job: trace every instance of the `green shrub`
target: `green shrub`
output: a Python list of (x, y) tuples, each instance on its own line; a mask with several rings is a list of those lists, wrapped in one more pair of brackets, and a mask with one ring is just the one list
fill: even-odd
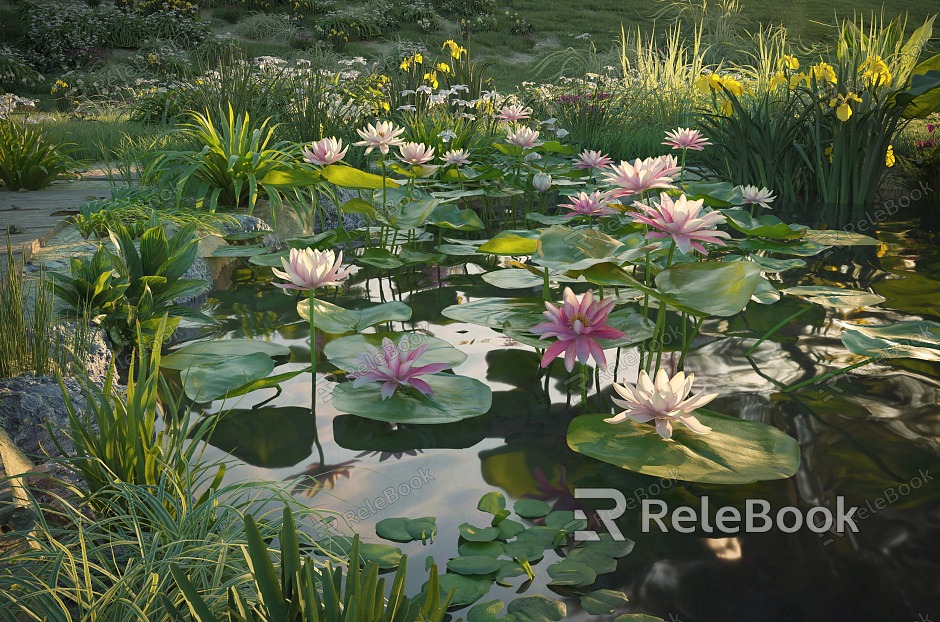
[(0, 90), (15, 91), (25, 89), (33, 89), (39, 86), (43, 80), (42, 75), (31, 66), (22, 55), (7, 45), (0, 45)]
[(46, 187), (56, 180), (76, 178), (71, 171), (77, 164), (64, 152), (70, 145), (55, 145), (47, 139), (43, 130), (34, 124), (12, 118), (0, 119), (0, 184), (10, 190), (38, 190)]

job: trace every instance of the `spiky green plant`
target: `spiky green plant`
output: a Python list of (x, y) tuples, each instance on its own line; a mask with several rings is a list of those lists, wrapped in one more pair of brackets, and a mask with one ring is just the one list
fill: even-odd
[(359, 536), (355, 536), (351, 549), (349, 569), (345, 576), (342, 568), (329, 566), (325, 569), (317, 567), (311, 558), (303, 559), (290, 508), (285, 506), (280, 535), (280, 573), (276, 569), (256, 521), (249, 514), (245, 519), (245, 532), (248, 543), (246, 556), (252, 569), (250, 595), (230, 587), (228, 605), (221, 617), (217, 616), (182, 569), (172, 565), (171, 570), (184, 597), (191, 616), (183, 614), (167, 596), (162, 599), (174, 622), (437, 622), (443, 620), (453, 592), (441, 599), (437, 568), (432, 563), (427, 591), (423, 596), (410, 601), (405, 594), (405, 579), (407, 571), (407, 557), (403, 557), (396, 572), (387, 601), (385, 595), (385, 580), (378, 577), (378, 563), (371, 562), (361, 569), (359, 561)]
[(270, 117), (258, 125), (253, 124), (248, 111), (237, 115), (228, 103), (228, 112), (220, 114), (222, 122), (218, 124), (208, 111), (190, 114), (190, 121), (179, 131), (202, 147), (199, 151), (160, 151), (147, 166), (144, 172), (145, 181), (169, 181), (176, 185), (181, 198), (186, 185), (192, 186), (196, 199), (196, 207), (214, 211), (219, 208), (233, 209), (243, 207), (252, 212), (260, 195), (267, 196), (274, 211), (282, 205), (281, 193), (267, 180), (279, 173), (294, 170), (298, 152), (296, 146), (286, 142), (271, 143), (275, 127), (270, 125)]
[(66, 153), (69, 148), (67, 144), (56, 145), (47, 139), (43, 130), (37, 126), (14, 118), (0, 119), (0, 184), (10, 190), (37, 190), (47, 187), (55, 180), (75, 178), (71, 171), (78, 165)]

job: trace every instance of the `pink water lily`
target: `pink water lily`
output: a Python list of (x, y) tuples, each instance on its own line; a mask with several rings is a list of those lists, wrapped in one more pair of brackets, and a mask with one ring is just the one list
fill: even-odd
[(377, 149), (384, 155), (388, 155), (390, 147), (399, 146), (405, 142), (399, 137), (405, 132), (404, 128), (397, 128), (392, 122), (386, 121), (380, 121), (374, 125), (368, 124), (366, 128), (356, 130), (359, 135), (363, 140), (354, 143), (355, 146), (366, 146), (366, 154), (372, 153), (373, 149)]
[(408, 334), (404, 335), (397, 345), (387, 337), (383, 338), (381, 350), (371, 345), (367, 346), (368, 352), (359, 357), (355, 370), (347, 375), (354, 380), (352, 384), (354, 388), (370, 382), (382, 382), (381, 395), (383, 400), (390, 398), (399, 386), (410, 386), (427, 396), (433, 395), (433, 390), (427, 382), (418, 377), (438, 373), (452, 366), (446, 363), (433, 363), (416, 366), (417, 361), (430, 345), (412, 347)]
[(606, 366), (606, 357), (598, 339), (620, 339), (626, 336), (623, 332), (608, 325), (607, 319), (616, 301), (612, 298), (596, 301), (591, 290), (579, 297), (566, 287), (563, 293), (563, 304), (559, 307), (545, 301), (546, 310), (543, 314), (547, 321), (539, 324), (532, 328), (530, 332), (541, 335), (540, 339), (556, 338), (556, 341), (547, 348), (541, 360), (541, 366), (546, 367), (563, 352), (565, 353), (565, 367), (569, 372), (573, 370), (575, 358), (585, 365), (592, 355), (599, 366)]
[(510, 144), (523, 148), (533, 148), (539, 146), (544, 143), (538, 141), (539, 132), (526, 127), (522, 127), (517, 130), (508, 133), (506, 141)]
[(671, 154), (667, 154), (653, 158), (648, 158), (649, 167), (655, 176), (660, 177), (666, 177), (673, 179), (681, 173), (682, 169), (676, 157)]
[(680, 127), (674, 130), (666, 132), (666, 140), (661, 144), (669, 146), (677, 150), (683, 150), (702, 151), (704, 147), (712, 144), (699, 130)]
[(758, 189), (758, 186), (748, 185), (742, 188), (742, 203), (745, 205), (758, 205), (766, 209), (771, 209), (769, 204), (775, 200), (775, 196), (772, 191), (765, 187)]
[(279, 278), (289, 281), (289, 283), (275, 283), (275, 286), (285, 289), (312, 291), (320, 287), (337, 285), (350, 274), (351, 268), (342, 269), (343, 254), (341, 250), (337, 257), (332, 250), (321, 251), (310, 248), (304, 249), (291, 249), (289, 258), (280, 258), (285, 271), (273, 269), (274, 274)]
[(610, 199), (610, 195), (606, 192), (596, 191), (590, 194), (581, 191), (577, 196), (569, 199), (569, 203), (560, 204), (560, 206), (572, 210), (564, 217), (571, 218), (579, 216), (586, 216), (590, 217), (617, 214), (618, 211), (608, 206)]
[(334, 137), (328, 137), (315, 142), (303, 152), (304, 159), (310, 163), (322, 166), (327, 166), (340, 161), (344, 158), (348, 150), (348, 146), (344, 148), (342, 140)]
[(470, 164), (469, 154), (466, 150), (462, 149), (450, 150), (443, 154), (442, 160), (446, 165), (453, 166), (457, 166)]
[(681, 423), (697, 434), (708, 434), (712, 429), (701, 423), (692, 413), (697, 409), (711, 402), (718, 394), (705, 394), (704, 390), (691, 397), (687, 397), (691, 391), (695, 374), (686, 375), (680, 371), (671, 380), (664, 369), (658, 369), (654, 382), (646, 371), (640, 371), (636, 385), (614, 383), (613, 388), (623, 399), (612, 398), (612, 402), (626, 410), (604, 421), (615, 424), (630, 420), (640, 423), (654, 421), (657, 431), (663, 439), (671, 439), (673, 432), (673, 423)]
[(613, 164), (613, 160), (607, 155), (599, 151), (594, 151), (584, 150), (574, 161), (574, 168), (578, 169), (597, 170)]
[(406, 142), (399, 147), (400, 154), (399, 159), (406, 164), (417, 165), (425, 164), (431, 161), (434, 157), (435, 149), (427, 147), (424, 143)]
[(675, 201), (666, 193), (661, 193), (659, 203), (650, 205), (637, 202), (635, 206), (643, 211), (634, 215), (634, 220), (647, 225), (655, 229), (646, 234), (646, 238), (671, 238), (680, 251), (687, 253), (693, 248), (704, 254), (708, 253), (707, 249), (703, 246), (703, 242), (724, 245), (722, 238), (726, 239), (730, 237), (727, 233), (716, 229), (718, 224), (725, 221), (725, 216), (718, 212), (702, 212), (703, 200), (692, 201), (684, 193)]
[(512, 105), (504, 106), (500, 111), (497, 118), (500, 122), (506, 123), (515, 122), (527, 119), (531, 116), (533, 110), (520, 104), (521, 105)]
[(611, 166), (604, 176), (604, 181), (614, 187), (612, 191), (612, 198), (635, 195), (639, 195), (651, 189), (666, 189), (673, 188), (672, 166), (670, 161), (659, 158), (648, 158), (644, 160), (637, 159), (632, 163), (623, 160), (619, 165)]

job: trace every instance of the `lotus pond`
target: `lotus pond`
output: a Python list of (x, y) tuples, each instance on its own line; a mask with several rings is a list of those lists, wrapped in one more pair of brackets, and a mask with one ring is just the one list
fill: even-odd
[[(602, 422), (614, 413), (612, 383), (636, 383), (655, 324), (654, 300), (643, 319), (643, 286), (604, 261), (625, 249), (600, 231), (551, 225), (495, 235), (490, 254), (463, 236), (411, 245), (394, 254), (347, 247), (347, 259), (360, 267), (339, 286), (318, 289), (316, 409), (311, 415), (310, 337), (305, 298), (275, 289), (271, 269), (281, 257), (260, 256), (228, 266), (205, 308), (222, 328), (176, 348), (164, 366), (181, 368), (186, 391), (205, 413), (224, 412), (205, 458), (235, 460), (227, 479), (293, 482), (292, 494), (309, 505), (336, 513), (336, 518), (313, 526), (321, 542), (341, 553), (354, 532), (373, 545), (366, 554), (390, 569), (405, 552), (414, 567), (434, 558), (460, 606), (458, 617), (493, 620), (491, 603), (539, 594), (565, 601), (568, 619), (599, 619), (606, 614), (636, 612), (674, 620), (912, 620), (937, 608), (937, 459), (938, 411), (937, 324), (940, 259), (935, 247), (918, 241), (906, 223), (883, 223), (876, 238), (824, 231), (776, 242), (746, 234), (733, 241), (767, 272), (741, 271), (735, 257), (684, 265), (711, 266), (723, 276), (676, 274), (681, 288), (655, 281), (679, 303), (660, 320), (661, 368), (695, 373), (695, 386), (720, 394), (698, 415), (713, 431), (700, 437), (681, 425), (666, 442), (651, 424)], [(812, 529), (731, 535), (694, 529), (642, 532), (640, 501), (650, 499), (698, 509), (704, 496), (713, 509), (763, 499), (773, 508), (836, 507), (837, 498), (860, 509), (857, 534)], [(556, 302), (564, 286), (617, 299), (610, 323), (630, 336), (606, 349), (606, 364), (565, 369), (563, 358), (543, 369), (537, 336), (527, 331), (541, 320), (546, 269), (550, 300)], [(430, 397), (405, 387), (383, 401), (374, 382), (350, 390), (350, 362), (389, 335), (397, 345), (403, 334), (415, 348), (427, 345), (422, 362), (448, 362), (455, 372), (427, 376), (435, 390)], [(626, 541), (576, 542), (571, 536), (578, 528), (608, 531), (596, 512), (614, 501), (575, 497), (578, 489), (614, 489), (623, 493), (628, 508), (616, 522)], [(230, 357), (252, 356), (267, 360), (260, 370), (222, 373), (208, 361), (216, 347)], [(253, 373), (281, 384), (236, 396)], [(409, 575), (409, 593), (419, 593), (426, 577), (416, 570)]]

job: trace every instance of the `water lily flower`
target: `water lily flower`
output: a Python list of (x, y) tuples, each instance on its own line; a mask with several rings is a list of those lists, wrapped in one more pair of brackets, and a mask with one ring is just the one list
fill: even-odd
[(273, 268), (274, 274), (279, 278), (289, 281), (289, 283), (275, 283), (275, 286), (285, 289), (312, 291), (320, 287), (337, 285), (348, 276), (352, 268), (341, 269), (343, 256), (342, 250), (337, 257), (331, 249), (322, 251), (311, 248), (304, 249), (291, 249), (289, 257), (281, 259), (284, 271)]
[(685, 150), (702, 151), (704, 147), (712, 144), (699, 130), (679, 127), (675, 130), (666, 132), (666, 140), (661, 144), (669, 146), (677, 150)]
[(533, 148), (539, 146), (544, 143), (538, 141), (539, 132), (526, 127), (522, 127), (517, 130), (509, 132), (506, 139), (508, 143), (523, 148)]
[(664, 369), (658, 369), (654, 383), (645, 370), (640, 371), (636, 385), (614, 383), (613, 388), (623, 399), (612, 398), (613, 403), (626, 409), (612, 418), (604, 419), (609, 423), (616, 424), (631, 420), (641, 423), (654, 421), (658, 433), (664, 439), (672, 439), (673, 423), (681, 423), (697, 434), (708, 434), (712, 429), (701, 423), (692, 413), (697, 409), (711, 402), (718, 394), (705, 394), (704, 390), (688, 398), (694, 379), (694, 373), (687, 377), (680, 371), (671, 380)]
[(765, 187), (759, 189), (755, 186), (751, 185), (747, 185), (742, 188), (742, 204), (747, 205), (758, 205), (766, 209), (772, 209), (769, 204), (776, 198), (773, 194), (772, 191)]
[(431, 161), (433, 159), (435, 150), (422, 143), (410, 142), (406, 142), (399, 146), (400, 154), (399, 159), (406, 164), (417, 165), (421, 165)]
[(666, 154), (655, 158), (649, 159), (650, 165), (650, 169), (656, 176), (673, 178), (677, 175), (681, 173), (682, 169), (676, 157), (670, 154)]
[(325, 166), (330, 165), (342, 160), (345, 156), (348, 150), (348, 146), (344, 148), (342, 140), (334, 137), (325, 138), (313, 143), (309, 148), (304, 150), (303, 154), (306, 161), (321, 166)]
[(597, 170), (613, 164), (613, 160), (608, 155), (598, 151), (583, 150), (574, 161), (574, 168), (578, 169)]
[(693, 201), (683, 194), (675, 201), (666, 193), (661, 193), (659, 204), (648, 205), (638, 202), (634, 205), (643, 212), (634, 215), (634, 219), (638, 222), (646, 224), (654, 229), (646, 234), (646, 238), (671, 238), (678, 249), (685, 253), (693, 248), (704, 254), (708, 252), (702, 243), (704, 242), (725, 245), (721, 238), (730, 238), (727, 233), (716, 229), (717, 225), (726, 219), (720, 212), (702, 212), (704, 200)]
[(620, 165), (611, 166), (608, 172), (604, 174), (604, 182), (616, 187), (612, 192), (612, 198), (617, 198), (622, 196), (637, 195), (652, 189), (666, 189), (673, 188), (673, 177), (664, 173), (668, 163), (660, 159), (648, 158), (644, 160), (636, 159), (632, 164), (627, 161), (621, 161)]
[(445, 165), (457, 166), (470, 164), (469, 153), (464, 149), (459, 149), (457, 150), (451, 150), (442, 155), (442, 159)]
[(610, 196), (608, 192), (596, 191), (590, 194), (584, 192), (580, 192), (577, 197), (571, 198), (569, 203), (560, 204), (560, 207), (567, 208), (572, 211), (565, 215), (566, 218), (573, 218), (579, 216), (586, 216), (590, 217), (611, 215), (619, 212), (607, 205), (610, 200)]
[(502, 108), (497, 117), (500, 122), (507, 123), (516, 122), (530, 118), (533, 111), (531, 108), (525, 107), (522, 105), (510, 105)]
[(366, 154), (371, 153), (373, 149), (378, 149), (384, 155), (388, 155), (390, 147), (402, 145), (404, 141), (398, 137), (405, 131), (404, 128), (397, 128), (392, 122), (386, 121), (379, 121), (374, 126), (370, 123), (365, 129), (357, 129), (357, 133), (364, 140), (354, 143), (355, 146), (366, 146)]
[(540, 340), (555, 337), (556, 341), (547, 348), (541, 360), (541, 367), (546, 367), (563, 352), (565, 353), (565, 369), (571, 373), (576, 358), (584, 365), (592, 355), (599, 366), (606, 366), (606, 357), (598, 339), (619, 339), (625, 337), (625, 333), (608, 325), (607, 319), (616, 301), (612, 298), (596, 301), (591, 290), (579, 297), (566, 287), (563, 293), (563, 303), (559, 308), (549, 302), (545, 302), (546, 310), (543, 314), (547, 321), (539, 324), (531, 329), (532, 333), (541, 335)]
[(539, 172), (533, 176), (532, 182), (534, 189), (540, 192), (544, 192), (551, 188), (552, 182), (551, 176), (543, 172)]
[(429, 348), (428, 344), (412, 348), (408, 335), (403, 335), (398, 345), (388, 338), (383, 338), (381, 350), (371, 345), (367, 346), (368, 352), (360, 356), (356, 369), (347, 375), (354, 380), (352, 384), (354, 388), (370, 382), (382, 382), (381, 395), (383, 400), (390, 398), (399, 386), (410, 386), (427, 396), (433, 395), (433, 391), (429, 384), (418, 377), (440, 372), (451, 367), (448, 363), (433, 363), (415, 366), (418, 359)]

